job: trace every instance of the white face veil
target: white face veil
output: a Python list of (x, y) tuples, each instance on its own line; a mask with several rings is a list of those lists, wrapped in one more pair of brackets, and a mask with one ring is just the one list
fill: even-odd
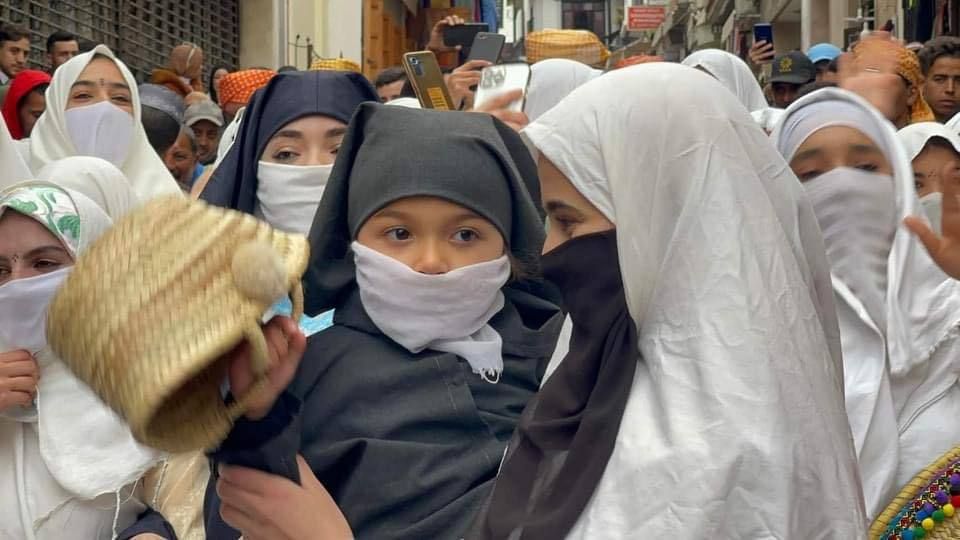
[[(878, 328), (871, 321), (862, 302), (840, 277), (833, 275), (844, 355), (846, 406), (857, 449), (869, 515), (874, 518), (910, 478), (956, 443), (959, 434), (942, 423), (934, 430), (925, 430), (917, 419), (957, 382), (957, 357), (956, 330), (960, 321), (960, 284), (942, 273), (916, 238), (904, 226), (897, 226), (888, 257), (885, 302), (886, 326)], [(794, 102), (771, 137), (789, 159), (807, 137), (824, 127), (845, 124), (835, 111), (852, 107), (859, 109), (857, 128), (880, 145), (893, 169), (895, 217), (898, 224), (908, 215), (923, 215), (915, 189), (911, 164), (891, 124), (859, 96), (839, 89), (823, 89)], [(790, 130), (799, 117), (808, 127), (802, 130)], [(905, 434), (912, 426), (924, 432), (915, 435)], [(911, 449), (914, 438), (919, 438), (916, 449)], [(826, 108), (824, 102), (839, 102)]]
[(670, 64), (646, 64), (615, 71), (586, 84), (525, 130), (526, 137), (602, 212), (616, 224), (618, 250), (628, 309), (638, 328), (640, 360), (615, 447), (600, 484), (569, 538), (594, 540), (666, 535), (688, 538), (773, 538), (864, 537), (866, 521), (852, 441), (844, 410), (838, 333), (826, 260), (817, 222), (796, 178), (737, 99), (706, 73)]
[[(146, 201), (160, 195), (180, 193), (179, 188), (160, 158), (149, 144), (141, 122), (141, 107), (136, 80), (124, 64), (116, 58), (110, 49), (103, 45), (98, 45), (94, 50), (78, 55), (57, 69), (46, 92), (46, 111), (37, 121), (29, 139), (30, 153), (30, 168), (36, 172), (52, 162), (79, 155), (68, 130), (65, 114), (71, 88), (87, 65), (97, 56), (104, 56), (115, 62), (131, 91), (133, 111), (133, 129), (128, 151), (120, 169), (129, 180), (130, 184), (139, 201)], [(6, 187), (11, 182), (3, 182), (0, 187)]]
[(693, 53), (684, 59), (682, 64), (689, 67), (699, 67), (706, 71), (737, 97), (738, 101), (750, 112), (768, 108), (768, 104), (754, 74), (743, 60), (729, 52), (717, 49), (705, 49)]

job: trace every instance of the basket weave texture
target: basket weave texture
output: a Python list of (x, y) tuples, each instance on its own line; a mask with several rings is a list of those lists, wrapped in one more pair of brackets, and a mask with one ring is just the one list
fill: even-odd
[[(947, 452), (915, 476), (901, 491), (876, 519), (870, 528), (869, 540), (906, 540), (910, 539), (939, 540), (960, 539), (960, 507), (954, 503), (960, 501), (960, 445)], [(927, 513), (924, 508), (939, 512), (936, 516)]]
[(609, 51), (594, 33), (583, 30), (561, 30), (548, 29), (530, 33), (526, 39), (526, 51), (528, 63), (533, 64), (542, 60), (557, 58), (563, 58), (577, 61), (592, 66), (602, 66), (610, 55)]
[(312, 62), (309, 69), (312, 71), (350, 71), (358, 73), (362, 72), (360, 65), (350, 60), (341, 58), (332, 58), (330, 59), (318, 59)]
[[(52, 301), (48, 314), (47, 333), (49, 344), (78, 377), (128, 423), (134, 436), (142, 443), (169, 452), (212, 449), (227, 436), (234, 420), (243, 414), (245, 395), (227, 407), (220, 390), (228, 367), (219, 359), (246, 339), (250, 343), (253, 369), (262, 375), (267, 367), (266, 343), (260, 324), (263, 313), (277, 298), (270, 296), (290, 290), (296, 307), (302, 312), (302, 291), (299, 280), (307, 266), (309, 247), (304, 236), (279, 232), (250, 215), (175, 196), (155, 200), (122, 218), (78, 259), (68, 279)], [(261, 276), (271, 274), (278, 286), (256, 289), (236, 276), (252, 273)], [(237, 272), (237, 254), (252, 251), (258, 256), (242, 259), (248, 270)]]

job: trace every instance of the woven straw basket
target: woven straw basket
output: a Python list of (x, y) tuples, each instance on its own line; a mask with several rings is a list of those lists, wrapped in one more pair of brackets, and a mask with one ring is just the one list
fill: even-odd
[(361, 73), (361, 68), (359, 64), (350, 60), (341, 58), (333, 58), (329, 59), (318, 59), (312, 62), (309, 69), (312, 71), (350, 71), (358, 73)]
[[(142, 443), (170, 453), (212, 449), (228, 435), (233, 421), (244, 413), (246, 398), (263, 388), (268, 362), (266, 341), (260, 323), (266, 308), (291, 291), (296, 319), (302, 311), (303, 294), (299, 279), (307, 265), (309, 248), (305, 237), (279, 232), (251, 216), (176, 196), (154, 200), (120, 220), (78, 259), (68, 279), (52, 301), (48, 314), (47, 331), (49, 344), (79, 378), (128, 423), (134, 436)], [(218, 359), (245, 340), (250, 344), (252, 368), (261, 377), (250, 393), (225, 406), (221, 390), (228, 366)]]
[(960, 539), (960, 506), (960, 475), (960, 446), (957, 446), (942, 456), (912, 479), (872, 524), (869, 534), (870, 540), (935, 540)]
[(530, 33), (525, 40), (527, 60), (531, 65), (545, 59), (562, 58), (578, 61), (588, 65), (597, 66), (602, 66), (610, 55), (609, 51), (594, 33), (583, 30), (556, 30), (548, 29)]

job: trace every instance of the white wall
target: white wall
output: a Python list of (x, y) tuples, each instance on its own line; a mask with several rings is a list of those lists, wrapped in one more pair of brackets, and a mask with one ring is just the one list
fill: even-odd
[(282, 52), (278, 50), (279, 40), (279, 26), (276, 19), (277, 11), (276, 0), (244, 0), (240, 5), (240, 33), (239, 60), (241, 68), (258, 67), (265, 67), (275, 69), (280, 66), (278, 60)]
[(534, 18), (535, 30), (548, 29), (558, 29), (562, 27), (562, 3), (558, 0), (531, 0), (531, 7)]
[(361, 1), (355, 0), (327, 0), (324, 18), (326, 31), (323, 45), (318, 44), (318, 54), (327, 58), (337, 57), (342, 53), (344, 58), (362, 64), (363, 60), (362, 53), (363, 28), (362, 23), (363, 6)]

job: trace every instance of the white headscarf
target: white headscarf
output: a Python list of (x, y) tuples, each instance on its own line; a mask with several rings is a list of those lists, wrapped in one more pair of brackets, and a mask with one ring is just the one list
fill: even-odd
[(133, 111), (133, 137), (125, 160), (120, 168), (129, 181), (139, 201), (146, 201), (160, 195), (180, 193), (179, 188), (160, 158), (150, 145), (141, 123), (141, 107), (136, 80), (124, 64), (105, 45), (98, 45), (94, 50), (76, 56), (58, 68), (46, 93), (46, 111), (37, 121), (29, 139), (30, 153), (30, 169), (36, 173), (49, 163), (77, 155), (77, 151), (67, 129), (65, 118), (65, 113), (72, 85), (76, 82), (81, 73), (96, 56), (104, 56), (114, 61), (122, 74), (131, 91)]
[(944, 139), (953, 147), (956, 152), (960, 153), (960, 136), (948, 127), (942, 124), (934, 122), (921, 122), (906, 126), (897, 133), (898, 137), (906, 152), (907, 158), (912, 162), (923, 150), (926, 145), (932, 138), (937, 137)]
[[(885, 301), (886, 328), (876, 328), (861, 301), (838, 275), (833, 276), (843, 346), (847, 410), (857, 449), (869, 516), (876, 517), (908, 480), (960, 440), (960, 432), (943, 419), (960, 412), (960, 397), (956, 388), (960, 355), (956, 332), (960, 318), (960, 283), (943, 275), (914, 236), (905, 227), (897, 227), (888, 258)], [(793, 103), (772, 137), (788, 160), (807, 137), (823, 127), (851, 124), (878, 144), (892, 165), (897, 224), (910, 215), (922, 215), (915, 189), (911, 164), (890, 123), (860, 97), (840, 89), (822, 89)]]
[(17, 148), (16, 143), (12, 138), (7, 128), (4, 120), (0, 118), (0, 150), (0, 169), (5, 180), (3, 183), (13, 183), (30, 179), (32, 175), (25, 161)]
[[(160, 458), (159, 454), (138, 444), (123, 421), (108, 407), (56, 357), (35, 330), (37, 317), (30, 317), (19, 337), (11, 332), (11, 343), (0, 343), (0, 350), (30, 347), (40, 367), (41, 375), (37, 390), (35, 415), (23, 415), (16, 421), (0, 420), (4, 442), (0, 443), (0, 461), (9, 463), (9, 468), (0, 470), (2, 497), (7, 503), (0, 512), (0, 535), (36, 539), (52, 538), (66, 531), (79, 538), (108, 538), (132, 523), (144, 507), (133, 495), (136, 483)], [(112, 226), (113, 220), (96, 201), (82, 193), (44, 181), (29, 181), (14, 185), (0, 193), (0, 199), (23, 197), (13, 208), (39, 208), (31, 216), (45, 224), (64, 244), (74, 257), (81, 254)], [(7, 310), (0, 312), (4, 326), (15, 327), (21, 323), (17, 318), (8, 320), (10, 304), (6, 304)], [(108, 192), (121, 192), (129, 189), (124, 181), (109, 187)], [(63, 279), (69, 268), (42, 277)], [(21, 302), (28, 298), (19, 293), (3, 301)], [(49, 287), (36, 288), (35, 294), (50, 295)], [(20, 309), (13, 317), (24, 318), (31, 309)], [(115, 206), (118, 216), (126, 213), (131, 207)], [(106, 186), (109, 180), (101, 179), (100, 186)], [(133, 202), (133, 194), (124, 198)]]
[(866, 524), (852, 441), (844, 410), (839, 342), (826, 259), (816, 220), (796, 178), (740, 103), (709, 75), (670, 63), (638, 65), (609, 73), (583, 86), (525, 130), (528, 137), (615, 226), (627, 306), (638, 328), (639, 365), (612, 456), (591, 501), (568, 538), (594, 540), (668, 536), (675, 538), (863, 538)]
[(951, 130), (952, 132), (956, 133), (960, 132), (960, 113), (957, 113), (945, 124), (947, 128)]
[(572, 91), (602, 74), (602, 71), (590, 67), (580, 62), (571, 59), (546, 59), (536, 63), (531, 68), (531, 77), (526, 96), (524, 111), (532, 122), (555, 106)]
[(682, 64), (689, 67), (700, 67), (711, 75), (736, 96), (737, 100), (750, 112), (767, 108), (768, 104), (755, 76), (745, 62), (737, 56), (725, 51), (717, 49), (705, 49), (693, 53), (684, 59)]
[(404, 107), (418, 109), (422, 108), (420, 103), (417, 98), (407, 97), (400, 97), (392, 100), (385, 105)]
[(63, 188), (81, 193), (98, 204), (108, 216), (115, 220), (124, 215), (138, 205), (129, 182), (122, 172), (111, 163), (99, 158), (83, 156), (75, 156), (53, 162), (43, 167), (37, 175), (38, 178), (52, 182)]

